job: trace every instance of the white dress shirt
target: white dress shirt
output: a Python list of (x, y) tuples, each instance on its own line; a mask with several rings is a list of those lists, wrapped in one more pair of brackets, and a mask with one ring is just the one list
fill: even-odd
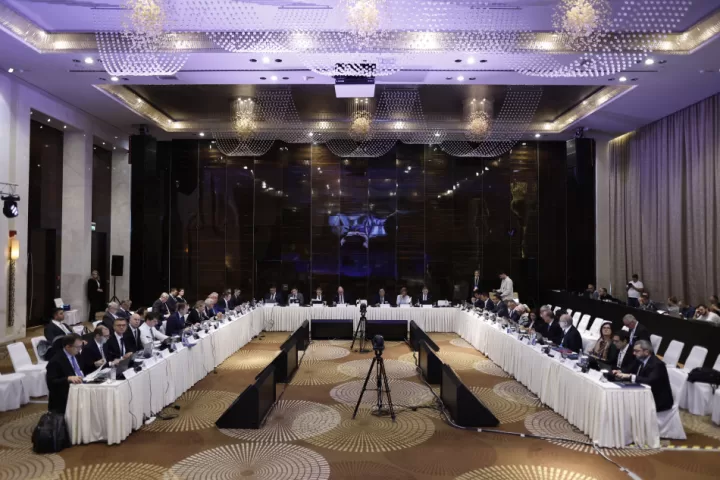
[(412, 303), (412, 299), (411, 297), (407, 295), (403, 296), (402, 295), (398, 295), (397, 298), (397, 305), (406, 304), (410, 304)]
[(640, 298), (641, 294), (639, 290), (637, 289), (642, 289), (644, 288), (644, 284), (640, 281), (631, 281), (629, 282), (632, 286), (628, 290), (627, 294), (629, 299), (630, 298)]
[(345, 303), (344, 298), (344, 294), (339, 294), (338, 297), (338, 304), (343, 304)]
[(67, 334), (68, 334), (72, 333), (66, 325), (62, 323), (55, 320), (52, 320), (53, 323), (61, 329)]
[(146, 324), (142, 324), (139, 328), (140, 332), (140, 336), (143, 346), (154, 341), (162, 341), (169, 337), (160, 332), (154, 327), (150, 327)]
[(508, 300), (512, 300), (514, 291), (513, 288), (513, 282), (510, 277), (507, 277), (501, 281), (501, 285), (499, 290), (501, 297), (502, 301)]
[(629, 345), (628, 343), (618, 354), (617, 365), (615, 365), (619, 368), (621, 368), (624, 357), (626, 355), (628, 348), (629, 350)]
[(720, 324), (720, 316), (713, 312), (708, 311), (705, 315), (696, 317), (697, 320), (709, 322), (715, 324)]

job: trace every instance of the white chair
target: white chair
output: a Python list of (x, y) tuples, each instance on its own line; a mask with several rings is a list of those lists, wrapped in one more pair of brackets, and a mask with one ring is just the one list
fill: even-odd
[(573, 311), (572, 309), (566, 309), (566, 313), (569, 315), (572, 315)]
[(97, 320), (92, 322), (93, 327), (95, 328), (102, 323), (102, 320)]
[(589, 329), (589, 332), (595, 337), (599, 338), (601, 328), (605, 320), (601, 318), (596, 318)]
[(712, 422), (717, 425), (720, 425), (720, 389), (716, 389), (714, 396), (713, 394), (712, 415)]
[(573, 324), (577, 329), (578, 322), (580, 321), (581, 316), (581, 312), (576, 311), (572, 316)]
[(586, 331), (591, 318), (589, 314), (584, 314), (586, 315), (583, 315), (577, 327), (576, 327), (579, 332), (582, 333)]
[(82, 325), (77, 325), (72, 327), (73, 332), (79, 335), (82, 335), (84, 330), (84, 326)]
[[(713, 411), (712, 401), (713, 399), (713, 389), (711, 385), (707, 383), (693, 383), (687, 382), (684, 396), (680, 398), (680, 408), (686, 408), (691, 414), (703, 416), (710, 415)], [(712, 369), (720, 371), (720, 355), (718, 355)]]
[(650, 335), (650, 339), (653, 349), (653, 351), (657, 354), (661, 345), (662, 339), (662, 337), (657, 335), (652, 334)]
[(47, 363), (47, 361), (41, 359), (39, 354), (38, 351), (38, 346), (41, 341), (45, 341), (47, 339), (43, 336), (38, 336), (40, 337), (35, 337), (31, 338), (31, 342), (33, 349), (37, 362), (38, 365), (43, 365)]
[(24, 373), (23, 384), (29, 396), (34, 397), (44, 396), (48, 394), (45, 377), (45, 364), (33, 365), (33, 364), (25, 346), (22, 342), (15, 342), (7, 346), (13, 367), (16, 373)]
[(557, 315), (557, 312), (562, 308), (558, 306), (554, 308), (553, 311), (554, 314)]
[(680, 342), (676, 340), (672, 340), (670, 343), (663, 356), (663, 360), (668, 367), (674, 368), (676, 367), (683, 350), (684, 346), (684, 342)]
[(629, 332), (629, 328), (627, 326), (623, 326), (622, 329), (624, 331)]
[(686, 395), (687, 383), (688, 385), (687, 379), (690, 371), (703, 365), (708, 352), (706, 348), (698, 346), (694, 346), (691, 351), (682, 369), (674, 368), (669, 369), (668, 372), (670, 382), (673, 393), (673, 397), (677, 399), (676, 403), (681, 404)]
[(657, 415), (660, 438), (682, 440), (686, 440), (686, 436), (679, 413), (679, 409), (676, 402), (671, 409), (662, 412), (658, 412)]
[(27, 391), (24, 386), (23, 381), (25, 375), (20, 373), (13, 373), (4, 375), (0, 374), (0, 412), (18, 409), (22, 405), (29, 403), (29, 396)]

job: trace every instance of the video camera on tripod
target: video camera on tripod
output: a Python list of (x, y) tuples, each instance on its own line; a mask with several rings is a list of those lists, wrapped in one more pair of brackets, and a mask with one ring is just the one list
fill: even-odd
[(381, 416), (386, 414), (390, 415), (393, 421), (395, 421), (395, 412), (391, 398), (388, 378), (385, 369), (382, 353), (385, 347), (384, 343), (384, 339), (382, 335), (375, 335), (372, 340), (373, 349), (375, 353), (375, 357), (373, 358), (355, 408), (352, 419), (356, 416), (364, 394), (371, 376), (375, 371), (376, 399), (376, 409), (375, 414)]

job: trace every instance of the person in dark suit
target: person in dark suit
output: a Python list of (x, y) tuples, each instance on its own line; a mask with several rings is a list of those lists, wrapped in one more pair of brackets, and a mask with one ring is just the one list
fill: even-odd
[[(133, 314), (128, 323), (128, 327), (124, 333), (125, 341), (125, 346), (131, 351), (139, 351), (143, 349), (143, 345), (140, 330), (140, 326), (143, 320), (141, 316), (137, 314)], [(157, 313), (153, 311), (152, 313), (157, 315)]]
[(81, 368), (84, 374), (88, 374), (103, 366), (106, 362), (104, 346), (110, 336), (109, 330), (103, 325), (98, 325), (93, 332), (93, 338), (88, 341), (83, 348), (79, 356)]
[(311, 303), (321, 303), (325, 301), (325, 298), (321, 287), (317, 287), (316, 290), (315, 294), (313, 295), (311, 299)]
[(167, 306), (168, 304), (169, 309), (172, 309), (173, 307), (177, 308), (178, 298), (178, 289), (175, 287), (171, 287), (168, 293)]
[(470, 292), (471, 296), (474, 296), (474, 291), (479, 291), (481, 287), (480, 286), (481, 281), (480, 276), (480, 271), (475, 269), (474, 274), (474, 275), (470, 281), (469, 285), (470, 287)]
[(624, 373), (618, 370), (613, 371), (616, 377), (620, 379), (630, 380), (635, 383), (650, 385), (656, 406), (656, 411), (661, 412), (669, 410), (673, 407), (673, 397), (666, 365), (663, 361), (659, 359), (654, 355), (651, 343), (647, 340), (637, 340), (633, 347), (633, 353), (635, 357), (637, 369), (635, 373)]
[(274, 285), (270, 287), (270, 288), (268, 293), (264, 296), (264, 303), (274, 303), (282, 306), (282, 294), (278, 292)]
[(52, 345), (55, 340), (63, 336), (73, 333), (69, 327), (63, 323), (64, 321), (64, 310), (61, 308), (53, 308), (51, 311), (51, 320), (44, 326), (44, 335), (46, 340)]
[(479, 299), (479, 303), (477, 306), (489, 312), (493, 312), (495, 307), (494, 303), (491, 301), (487, 292), (475, 292)]
[(582, 351), (583, 347), (582, 338), (578, 330), (573, 325), (571, 316), (567, 314), (561, 315), (558, 323), (563, 332), (563, 336), (559, 345), (562, 347), (577, 353)]
[(177, 305), (177, 311), (172, 313), (171, 314), (166, 321), (165, 335), (170, 336), (177, 335), (181, 335), (181, 334), (185, 327), (185, 320), (184, 316), (187, 311), (187, 304), (180, 302)]
[(110, 331), (112, 331), (114, 327), (114, 320), (117, 318), (125, 318), (118, 315), (118, 311), (119, 305), (115, 302), (110, 302), (108, 305), (105, 313), (102, 320), (102, 324)]
[(119, 359), (129, 358), (134, 351), (126, 342), (126, 334), (128, 326), (128, 320), (119, 317), (114, 320), (114, 329), (105, 345), (105, 356), (108, 362), (112, 362)]
[(636, 372), (638, 368), (635, 368), (636, 360), (632, 352), (632, 347), (629, 346), (629, 337), (627, 332), (620, 330), (613, 335), (613, 344), (617, 352), (614, 361), (608, 363), (616, 368), (623, 373), (629, 373)]
[(207, 298), (204, 302), (204, 315), (206, 319), (209, 319), (214, 317), (219, 313), (216, 309), (214, 300), (211, 298)]
[(129, 320), (131, 315), (130, 311), (131, 309), (132, 301), (128, 299), (124, 299), (126, 300), (121, 301), (116, 313), (116, 315), (124, 318)]
[(429, 292), (429, 290), (427, 286), (423, 286), (422, 292), (418, 299), (419, 304), (424, 305), (432, 305), (433, 302), (432, 297)]
[(509, 317), (509, 312), (506, 303), (500, 299), (498, 295), (492, 292), (491, 297), (494, 307), (493, 311), (497, 317), (504, 317), (506, 318)]
[(48, 389), (48, 410), (52, 412), (65, 415), (70, 385), (71, 384), (81, 384), (84, 375), (76, 358), (82, 347), (82, 340), (78, 334), (72, 334), (63, 336), (61, 342), (61, 348), (48, 363), (46, 367), (46, 382)]
[(178, 292), (176, 298), (177, 301), (180, 302), (188, 303), (184, 296), (184, 289), (182, 288), (178, 288)]
[(638, 340), (643, 340), (650, 341), (650, 334), (646, 327), (639, 323), (635, 317), (631, 314), (626, 314), (622, 320), (624, 325), (628, 328), (629, 342), (631, 349)]
[(302, 293), (299, 293), (297, 288), (292, 288), (290, 294), (288, 298), (288, 304), (293, 304), (304, 305), (304, 297)]
[(198, 324), (208, 319), (205, 313), (205, 302), (201, 301), (197, 301), (189, 313), (187, 323), (192, 324)]
[(337, 293), (334, 298), (334, 304), (348, 304), (352, 303), (352, 302), (348, 295), (346, 295), (342, 286), (338, 286)]
[(544, 310), (541, 314), (541, 318), (545, 321), (545, 326), (542, 330), (538, 330), (543, 336), (555, 344), (560, 344), (563, 336), (563, 332), (558, 323), (555, 319), (553, 312), (548, 310)]
[(385, 290), (382, 288), (380, 288), (374, 298), (373, 305), (390, 304), (391, 304), (391, 297), (387, 296)]
[(232, 296), (230, 290), (226, 290), (216, 306), (215, 304), (215, 309), (220, 312), (224, 313), (232, 310), (231, 301)]
[(167, 303), (169, 297), (168, 293), (163, 292), (159, 298), (159, 299), (155, 300), (152, 306), (152, 312), (156, 312), (160, 315), (160, 319), (166, 318), (170, 313)]
[(520, 319), (522, 315), (521, 311), (517, 307), (519, 306), (512, 300), (510, 300), (506, 302), (509, 314), (509, 317), (512, 321), (519, 322)]
[(231, 300), (233, 309), (238, 306), (242, 305), (241, 289), (237, 288), (235, 288)]
[(101, 311), (105, 309), (105, 294), (97, 271), (93, 270), (91, 273), (91, 278), (87, 280), (86, 294), (89, 304), (89, 313), (88, 322), (92, 323), (95, 319), (96, 312)]

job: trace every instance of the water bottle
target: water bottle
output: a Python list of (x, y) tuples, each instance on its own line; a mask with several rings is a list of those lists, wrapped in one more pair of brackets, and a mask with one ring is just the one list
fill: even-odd
[(537, 337), (535, 332), (532, 332), (531, 335), (531, 345), (534, 346), (536, 345)]
[(110, 372), (109, 377), (111, 381), (115, 381), (117, 377), (117, 372), (116, 367), (112, 366)]

